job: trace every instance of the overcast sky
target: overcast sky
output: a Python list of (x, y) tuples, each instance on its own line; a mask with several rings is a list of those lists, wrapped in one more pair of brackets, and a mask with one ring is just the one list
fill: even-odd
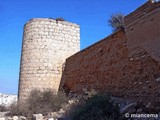
[(12, 93), (17, 94), (18, 88), (19, 71), (20, 61), (21, 48), (22, 42), (23, 26), (26, 22), (32, 18), (47, 18), (51, 17), (52, 18), (63, 17), (66, 21), (73, 22), (80, 25), (81, 33), (81, 50), (107, 36), (112, 33), (112, 29), (108, 24), (107, 22), (110, 16), (115, 13), (122, 13), (126, 15), (133, 11), (148, 0), (0, 0), (0, 92), (7, 93)]

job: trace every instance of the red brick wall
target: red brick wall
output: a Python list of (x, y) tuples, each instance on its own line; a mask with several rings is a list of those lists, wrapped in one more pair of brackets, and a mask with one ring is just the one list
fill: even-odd
[[(146, 42), (145, 36), (150, 34), (150, 33), (144, 33), (147, 31), (141, 31), (140, 26), (137, 26), (134, 24), (135, 20), (133, 20), (135, 13), (139, 15), (146, 10), (148, 11), (148, 6), (150, 6), (150, 3), (147, 3), (140, 8), (139, 8), (134, 12), (129, 15), (125, 18), (126, 24), (126, 31), (119, 31), (113, 34), (91, 46), (85, 49), (70, 57), (66, 61), (66, 65), (64, 70), (60, 87), (67, 91), (71, 91), (77, 93), (81, 93), (84, 88), (91, 89), (95, 89), (102, 92), (110, 92), (112, 95), (131, 99), (140, 100), (147, 102), (151, 102), (160, 101), (160, 65), (159, 63), (145, 47), (143, 47), (142, 43)], [(157, 20), (158, 15), (160, 16), (159, 12), (156, 12), (156, 14), (153, 14), (155, 22), (150, 26), (147, 23), (145, 20), (144, 29), (152, 29), (153, 24), (157, 30), (155, 34), (160, 36), (159, 26), (156, 26)], [(154, 31), (153, 31), (150, 38), (146, 41), (151, 41), (155, 39), (160, 41), (157, 36), (154, 36)], [(156, 7), (150, 7), (153, 9), (149, 9), (150, 12), (158, 8)], [(149, 18), (150, 19), (152, 18), (152, 14), (148, 14)], [(138, 19), (143, 20), (138, 16), (136, 20)], [(134, 31), (130, 29), (134, 26)], [(139, 37), (139, 32), (141, 33), (141, 37)], [(155, 47), (151, 45), (151, 49)], [(160, 47), (159, 45), (158, 51)]]

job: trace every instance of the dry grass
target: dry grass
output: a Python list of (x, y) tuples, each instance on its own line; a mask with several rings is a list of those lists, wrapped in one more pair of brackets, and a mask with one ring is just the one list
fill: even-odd
[(40, 113), (44, 115), (45, 115), (50, 112), (54, 112), (59, 110), (62, 106), (64, 104), (68, 102), (68, 100), (65, 94), (60, 92), (56, 94), (55, 93), (55, 92), (51, 90), (47, 90), (42, 92), (38, 90), (34, 90), (34, 92), (33, 90), (28, 98), (26, 104), (25, 102), (26, 107), (22, 106), (18, 106), (17, 104), (12, 104), (10, 107), (10, 113), (8, 115), (12, 116), (15, 115), (22, 115), (27, 117), (29, 119), (27, 120), (31, 119), (32, 114)]
[(120, 13), (112, 15), (108, 22), (109, 22), (109, 24), (113, 29), (114, 32), (120, 30), (120, 29), (124, 30), (125, 27), (124, 22), (124, 15)]

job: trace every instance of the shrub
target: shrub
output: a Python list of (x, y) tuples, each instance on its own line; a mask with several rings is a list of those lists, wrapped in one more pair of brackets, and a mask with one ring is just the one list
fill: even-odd
[(4, 105), (0, 105), (0, 112), (4, 112), (8, 110)]
[(56, 95), (55, 92), (51, 90), (47, 90), (42, 92), (38, 90), (33, 90), (27, 100), (25, 104), (25, 106), (19, 106), (19, 107), (15, 104), (13, 104), (10, 108), (10, 113), (7, 115), (22, 115), (27, 117), (31, 117), (32, 114), (40, 113), (44, 115), (45, 115), (50, 112), (54, 112), (59, 110), (65, 102), (66, 104), (68, 100), (65, 94), (60, 92), (59, 91)]
[(48, 90), (43, 92), (37, 91), (39, 90), (35, 90), (33, 91), (32, 91), (27, 101), (28, 105), (28, 109), (34, 113), (39, 113), (46, 114), (47, 112), (51, 112), (56, 111), (60, 109), (64, 103), (67, 103), (67, 98), (64, 93), (58, 92), (56, 95), (54, 91)]
[(27, 109), (24, 107), (22, 108), (24, 109), (19, 109), (17, 103), (16, 102), (12, 103), (9, 107), (9, 113), (6, 114), (6, 116), (11, 116), (18, 115), (16, 116), (23, 115), (27, 116), (28, 112), (29, 113)]
[(125, 27), (124, 22), (124, 15), (120, 13), (112, 15), (108, 22), (110, 23), (108, 24), (112, 27), (114, 32), (119, 30), (122, 29), (122, 31)]
[(65, 21), (65, 19), (61, 17), (59, 17), (54, 20), (58, 21)]
[(78, 105), (77, 109), (74, 109), (71, 114), (71, 119), (74, 120), (120, 120), (120, 114), (118, 104), (115, 103), (110, 97), (110, 96), (102, 94), (98, 94), (94, 96), (89, 99), (83, 104), (78, 104), (77, 107)]

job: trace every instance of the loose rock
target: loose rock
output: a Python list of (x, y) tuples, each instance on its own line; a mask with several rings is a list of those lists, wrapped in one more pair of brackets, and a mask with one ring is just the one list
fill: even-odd
[(43, 115), (41, 114), (33, 114), (33, 120), (43, 120)]

